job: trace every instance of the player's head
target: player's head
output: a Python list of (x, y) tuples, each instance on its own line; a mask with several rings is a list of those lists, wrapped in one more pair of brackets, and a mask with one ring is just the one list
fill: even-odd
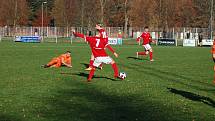
[(147, 26), (145, 26), (144, 29), (147, 33), (149, 31), (149, 27)]
[(66, 51), (65, 54), (71, 55), (71, 52), (70, 51)]
[(96, 33), (95, 37), (100, 37), (99, 29), (96, 29)]
[(95, 28), (98, 29), (96, 30), (102, 29), (103, 25), (101, 23), (97, 23)]
[(71, 32), (76, 32), (76, 30), (75, 29), (71, 29)]

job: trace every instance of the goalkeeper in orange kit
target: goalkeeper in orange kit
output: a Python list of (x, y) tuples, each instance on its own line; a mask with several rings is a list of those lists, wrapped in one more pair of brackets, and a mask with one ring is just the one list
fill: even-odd
[(51, 67), (60, 68), (58, 67), (64, 66), (68, 67), (72, 67), (71, 60), (71, 52), (69, 51), (65, 52), (67, 53), (62, 54), (59, 56), (52, 59), (48, 64), (42, 65), (42, 67), (46, 68)]

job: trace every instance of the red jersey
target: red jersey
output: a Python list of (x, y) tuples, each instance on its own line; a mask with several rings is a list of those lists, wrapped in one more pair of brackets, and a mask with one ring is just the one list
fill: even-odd
[(108, 37), (106, 31), (103, 29), (99, 29), (99, 37), (102, 38), (107, 39)]
[(105, 39), (103, 40), (107, 41), (108, 44), (108, 36), (105, 30), (103, 28), (98, 30), (99, 31), (99, 35), (100, 39)]
[(108, 44), (108, 42), (104, 39), (99, 38), (101, 37), (86, 37), (86, 42), (87, 40), (90, 45), (92, 52), (95, 57), (101, 57), (108, 56), (105, 50), (105, 49)]
[(108, 41), (105, 41), (107, 40), (99, 37), (86, 37), (82, 34), (78, 33), (74, 33), (76, 37), (77, 36), (82, 38), (86, 38), (85, 39), (89, 44), (91, 48), (92, 52), (95, 58), (96, 57), (101, 57), (108, 56), (108, 55), (105, 50), (107, 46), (107, 48), (113, 53), (114, 53), (114, 51), (110, 45), (108, 45)]
[(151, 40), (152, 42), (151, 36), (149, 32), (143, 32), (141, 36), (139, 36), (143, 38), (143, 42), (142, 45), (150, 44)]

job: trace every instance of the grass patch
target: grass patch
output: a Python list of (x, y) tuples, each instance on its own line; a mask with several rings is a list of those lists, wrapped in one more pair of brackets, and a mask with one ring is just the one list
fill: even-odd
[[(97, 70), (91, 84), (85, 82), (89, 72), (84, 71), (85, 65), (89, 63), (90, 55), (90, 48), (86, 44), (75, 42), (71, 45), (70, 43), (16, 43), (4, 41), (0, 43), (0, 90), (0, 121), (159, 121), (212, 121), (215, 117), (215, 99), (214, 97), (215, 89), (212, 83), (213, 77), (213, 62), (211, 61), (210, 48), (169, 47), (153, 46), (155, 62), (150, 62), (148, 57), (135, 58), (135, 52), (144, 50), (141, 46), (132, 44), (119, 46), (113, 46), (120, 56), (119, 58), (114, 58), (118, 65), (119, 70), (127, 73), (127, 78), (123, 81), (113, 81), (113, 72), (110, 65), (104, 65), (104, 70)], [(39, 66), (46, 63), (52, 58), (68, 50), (72, 51), (73, 68), (43, 69)]]

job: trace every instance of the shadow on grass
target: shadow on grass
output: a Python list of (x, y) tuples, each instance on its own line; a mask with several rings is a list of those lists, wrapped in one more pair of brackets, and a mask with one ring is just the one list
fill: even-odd
[(23, 119), (21, 120), (22, 119), (18, 119), (15, 117), (10, 115), (10, 117), (8, 114), (8, 116), (0, 114), (0, 121), (23, 121)]
[[(194, 85), (194, 81), (196, 83), (198, 83), (202, 85), (206, 85), (208, 87), (212, 87), (212, 89), (213, 87), (212, 92), (214, 88), (214, 86), (210, 84), (197, 81), (182, 75), (180, 75), (170, 72), (166, 72), (155, 68), (144, 66), (143, 68), (139, 68), (140, 65), (138, 64), (131, 64), (131, 66), (126, 65), (122, 65), (128, 68), (132, 69), (138, 72), (143, 72), (145, 74), (151, 75), (157, 77), (157, 78), (169, 81), (173, 81), (180, 84), (194, 88), (200, 90), (206, 91), (208, 90), (204, 88), (204, 89)], [(185, 82), (185, 80), (187, 81), (189, 82)], [(191, 82), (193, 83), (188, 83)]]
[(53, 98), (49, 98), (43, 99), (48, 107), (48, 108), (43, 110), (43, 118), (52, 121), (138, 121), (149, 121), (166, 120), (165, 116), (162, 118), (162, 112), (158, 111), (159, 115), (154, 113), (155, 109), (151, 108), (153, 104), (147, 103), (143, 100), (139, 101), (135, 101), (138, 96), (132, 95), (133, 96), (124, 95), (120, 95), (113, 93), (108, 93), (102, 90), (93, 83), (89, 85), (81, 83), (80, 81), (68, 81), (67, 85), (72, 88), (63, 88), (57, 91)]
[[(101, 78), (110, 80), (114, 81), (118, 81), (116, 80), (108, 77), (98, 76), (94, 75), (93, 78)], [(83, 76), (81, 77), (86, 77), (87, 79), (88, 75), (88, 74), (81, 72), (79, 73), (74, 74), (74, 75)]]
[(84, 65), (85, 68), (88, 68), (89, 66), (89, 64), (85, 63), (79, 63), (83, 65)]
[[(88, 68), (89, 66), (89, 64), (83, 63), (79, 63), (85, 66), (85, 68)], [(101, 70), (98, 66), (97, 69), (97, 70)], [(105, 64), (102, 64), (102, 66), (103, 68)]]
[[(79, 76), (84, 77), (87, 79), (87, 78), (89, 74), (81, 72), (77, 73), (61, 73), (59, 74), (66, 75), (75, 75)], [(93, 78), (101, 78), (110, 80), (115, 81), (117, 81), (117, 79), (109, 78), (110, 77), (98, 76), (94, 75)], [(121, 80), (120, 79), (120, 81), (121, 81)]]
[[(72, 79), (64, 78), (65, 85), (61, 85), (60, 87), (50, 91), (53, 92), (50, 97), (42, 98), (44, 105), (39, 111), (42, 115), (41, 117), (46, 120), (55, 121), (168, 121), (181, 120), (186, 121), (191, 120), (191, 117), (178, 110), (177, 113), (182, 113), (185, 115), (180, 115), (172, 116), (174, 113), (171, 111), (176, 107), (167, 107), (163, 105), (156, 103), (156, 101), (147, 100), (147, 98), (140, 98), (140, 95), (130, 94), (124, 89), (105, 89), (110, 87), (109, 86), (105, 86), (105, 82), (103, 86), (96, 84), (98, 83), (84, 84), (80, 80), (75, 81), (71, 81)], [(83, 77), (87, 77), (88, 74), (84, 73), (67, 73), (70, 75), (77, 75)], [(181, 94), (182, 91), (172, 91), (177, 94)], [(207, 101), (212, 104), (210, 100), (206, 98)], [(117, 87), (115, 83), (111, 83)], [(212, 117), (207, 117), (208, 120)], [(120, 91), (126, 91), (121, 93)], [(117, 91), (117, 93), (114, 92)]]
[(201, 102), (206, 104), (215, 108), (215, 101), (208, 97), (203, 96), (195, 94), (191, 92), (187, 92), (182, 90), (178, 90), (173, 88), (166, 88), (172, 93), (177, 94), (182, 96), (190, 100), (195, 101)]
[(131, 59), (138, 60), (148, 60), (144, 58), (131, 57), (127, 57), (127, 59)]

